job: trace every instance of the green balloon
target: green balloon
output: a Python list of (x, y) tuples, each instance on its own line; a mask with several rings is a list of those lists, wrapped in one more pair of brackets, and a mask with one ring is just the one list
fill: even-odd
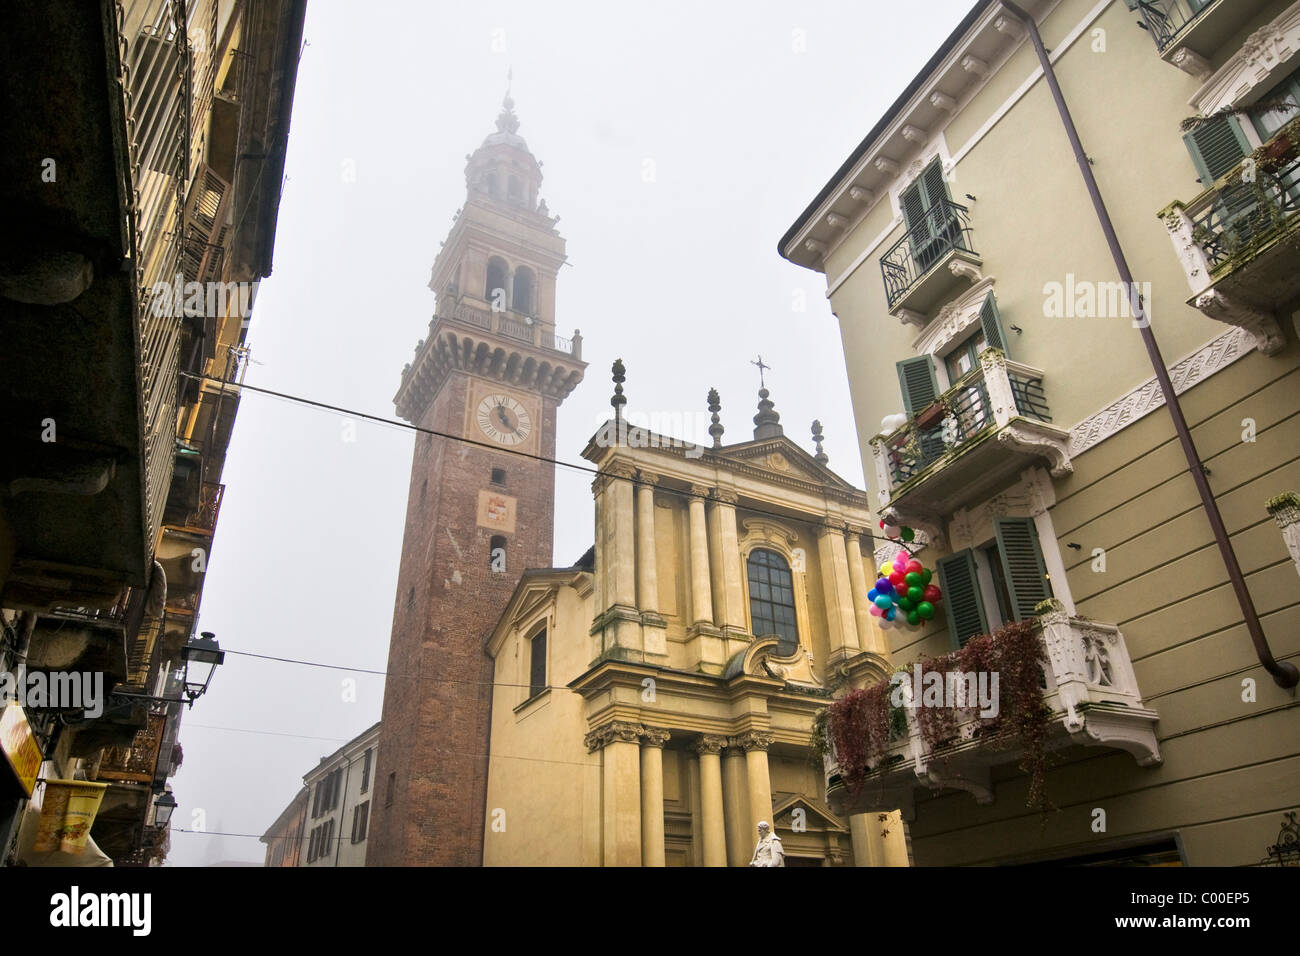
[(921, 617), (918, 611), (914, 609), (907, 613), (907, 621), (909, 625), (916, 625), (920, 622)]
[(927, 585), (931, 582), (932, 575), (932, 571), (926, 567), (921, 572), (922, 586)]
[(908, 587), (906, 596), (909, 598), (914, 605), (919, 604), (923, 597), (923, 589), (919, 586)]
[(898, 599), (898, 607), (904, 611), (910, 611), (915, 607), (915, 603), (907, 596), (903, 596)]
[(926, 601), (922, 601), (916, 606), (916, 611), (922, 619), (929, 620), (934, 616), (935, 610), (933, 604)]
[(893, 600), (888, 595), (880, 595), (875, 600), (874, 604), (883, 611), (888, 611), (893, 605)]
[(921, 586), (922, 584), (922, 575), (918, 572), (907, 572), (904, 577), (905, 582), (908, 587)]
[(901, 532), (901, 537), (903, 541), (910, 542), (914, 540), (915, 534), (913, 529), (909, 527), (902, 527)]

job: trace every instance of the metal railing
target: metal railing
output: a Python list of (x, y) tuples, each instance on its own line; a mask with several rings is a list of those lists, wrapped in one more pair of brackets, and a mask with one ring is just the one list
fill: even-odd
[(581, 358), (581, 338), (577, 333), (571, 338), (556, 334), (536, 319), (528, 321), (523, 314), (504, 311), (488, 311), (464, 302), (460, 302), (440, 310), (443, 316), (486, 331), (495, 331), (507, 337), (545, 349), (571, 355), (575, 358)]
[(944, 199), (927, 210), (921, 218), (908, 224), (907, 232), (882, 256), (880, 263), (888, 304), (891, 308), (911, 290), (923, 276), (949, 252), (958, 249), (974, 254), (968, 208)]
[(1140, 0), (1136, 7), (1143, 25), (1151, 35), (1159, 51), (1163, 53), (1171, 46), (1184, 29), (1205, 11), (1210, 5), (1210, 0), (1201, 0), (1197, 3), (1192, 0)]
[[(923, 410), (884, 439), (892, 487), (896, 487), (921, 473), (943, 457), (958, 450), (997, 425), (989, 397), (988, 370), (983, 364), (978, 364), (928, 408)], [(1051, 422), (1040, 371), (1006, 360), (1006, 376), (1018, 415), (1044, 422)]]
[(1264, 147), (1264, 153), (1277, 144), (1276, 158), (1270, 167), (1252, 158), (1252, 176), (1243, 176), (1243, 166), (1239, 166), (1191, 203), (1186, 211), (1191, 223), (1193, 238), (1204, 252), (1212, 272), (1216, 272), (1229, 263), (1243, 259), (1295, 225), (1293, 218), (1300, 209), (1300, 152), (1290, 137), (1300, 132), (1300, 121), (1293, 121)]

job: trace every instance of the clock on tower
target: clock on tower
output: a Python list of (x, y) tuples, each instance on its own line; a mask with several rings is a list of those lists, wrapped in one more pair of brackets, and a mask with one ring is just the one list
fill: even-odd
[(488, 741), (493, 669), (482, 642), (503, 610), (524, 568), (552, 564), (554, 477), (554, 459), (556, 409), (583, 377), (580, 335), (558, 336), (554, 324), (556, 275), (565, 258), (565, 244), (538, 193), (542, 170), (517, 131), (519, 123), (507, 94), (495, 130), (467, 160), (467, 199), (433, 265), (430, 287), (436, 295), (436, 314), (402, 378), (395, 402), (399, 415), (426, 431), (416, 437), (391, 638), (367, 852), (367, 865), (480, 865), (484, 832)]

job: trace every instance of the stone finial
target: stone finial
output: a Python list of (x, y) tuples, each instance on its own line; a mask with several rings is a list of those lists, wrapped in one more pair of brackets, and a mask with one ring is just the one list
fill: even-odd
[(779, 422), (779, 414), (774, 409), (774, 404), (769, 398), (769, 391), (764, 387), (759, 390), (758, 412), (753, 419), (755, 425), (754, 436), (756, 440), (783, 436), (783, 429)]
[(711, 422), (708, 431), (712, 438), (712, 448), (722, 448), (721, 437), (724, 432), (724, 427), (720, 422), (720, 397), (716, 388), (711, 388), (707, 395), (708, 409), (711, 414)]
[(615, 411), (615, 422), (621, 421), (621, 408), (628, 402), (623, 392), (623, 383), (626, 379), (625, 372), (625, 367), (620, 357), (612, 364), (612, 380), (615, 384), (614, 393), (610, 400), (611, 405)]
[(828, 456), (823, 449), (823, 427), (819, 420), (814, 420), (811, 427), (812, 437), (815, 444), (815, 453), (814, 457), (817, 462), (823, 466), (827, 465), (829, 460)]

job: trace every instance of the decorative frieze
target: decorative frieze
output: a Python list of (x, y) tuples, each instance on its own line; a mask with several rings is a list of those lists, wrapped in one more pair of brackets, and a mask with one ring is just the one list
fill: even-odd
[[(1164, 405), (1164, 397), (1153, 375), (1140, 385), (1098, 412), (1074, 426), (1070, 431), (1069, 455), (1074, 458)], [(1243, 357), (1257, 347), (1255, 336), (1245, 328), (1235, 327), (1226, 331), (1171, 367), (1169, 372), (1176, 394), (1181, 394)]]

